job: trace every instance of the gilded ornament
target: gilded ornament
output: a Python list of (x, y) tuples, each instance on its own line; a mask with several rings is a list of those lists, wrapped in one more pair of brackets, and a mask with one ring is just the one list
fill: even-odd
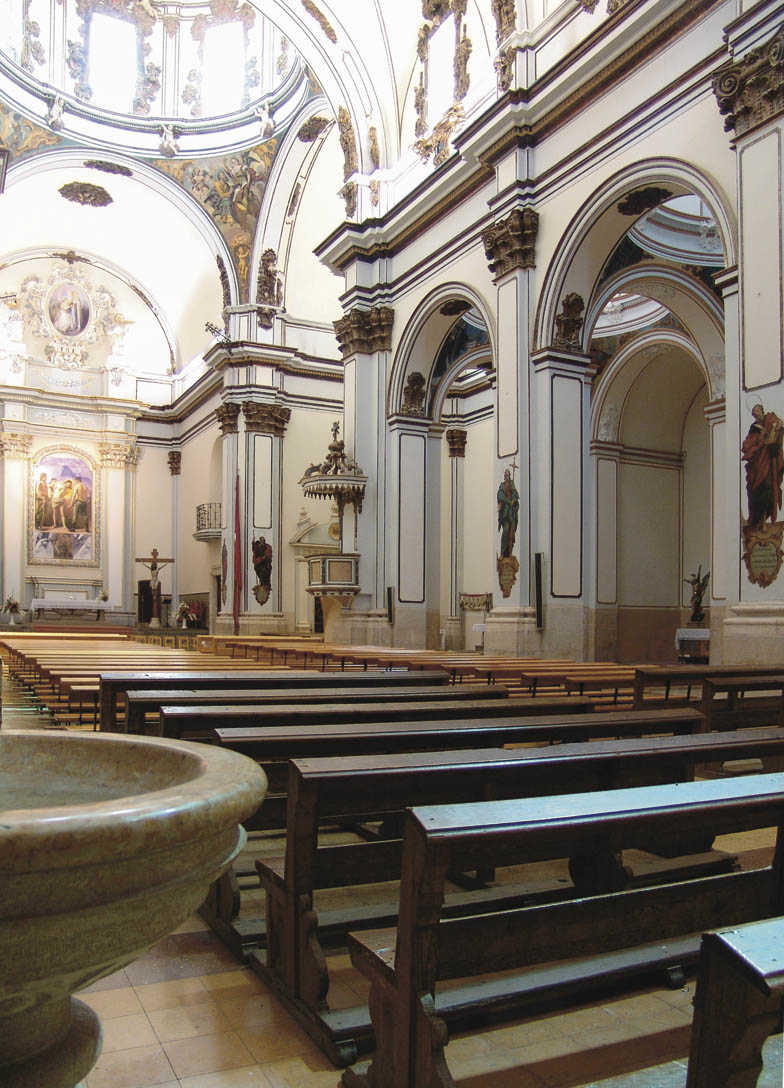
[(113, 199), (106, 189), (101, 186), (86, 182), (75, 182), (63, 184), (58, 190), (65, 199), (84, 206), (97, 207), (103, 207), (113, 202)]
[(330, 119), (315, 114), (302, 124), (297, 134), (299, 140), (306, 143), (312, 142), (330, 125)]
[(344, 157), (344, 182), (358, 169), (358, 157), (354, 132), (349, 113), (343, 105), (338, 108), (338, 124), (340, 136), (340, 142)]
[(440, 165), (447, 160), (451, 152), (451, 137), (464, 115), (461, 104), (457, 104), (450, 107), (445, 116), (434, 127), (429, 137), (422, 137), (414, 143), (413, 148), (423, 161), (428, 161), (432, 155), (434, 167)]
[(16, 433), (4, 432), (0, 434), (0, 451), (5, 459), (12, 460), (26, 460), (30, 455), (32, 447), (32, 436), (26, 434)]
[(511, 47), (500, 53), (494, 62), (494, 66), (500, 91), (505, 92), (509, 90), (512, 83), (514, 68), (515, 49)]
[(572, 292), (563, 297), (561, 313), (555, 317), (556, 331), (553, 346), (563, 349), (574, 350), (580, 350), (580, 335), (582, 330), (584, 318), (584, 301), (579, 294)]
[(461, 101), (468, 93), (470, 82), (468, 71), (468, 63), (472, 48), (472, 44), (467, 35), (466, 27), (464, 25), (462, 35), (456, 47), (453, 66), (454, 72), (454, 103)]
[(426, 390), (426, 381), (422, 372), (414, 371), (409, 373), (403, 392), (401, 414), (414, 417), (424, 417), (425, 413), (424, 403)]
[(326, 17), (320, 10), (312, 0), (302, 0), (302, 4), (304, 8), (318, 23), (328, 40), (334, 44), (337, 42), (337, 36), (334, 29)]
[(375, 126), (370, 126), (368, 130), (368, 148), (370, 161), (372, 170), (379, 170), (380, 162), (380, 155), (377, 130)]
[(242, 407), (247, 432), (261, 433), (279, 437), (283, 437), (291, 415), (291, 410), (282, 404), (251, 401), (244, 401)]
[(103, 160), (89, 159), (84, 162), (85, 167), (97, 170), (109, 174), (127, 177), (133, 177), (132, 170), (125, 165)]
[(238, 433), (238, 419), (240, 411), (240, 405), (233, 402), (224, 402), (215, 409), (215, 414), (219, 424), (222, 435)]
[(368, 354), (378, 351), (391, 351), (391, 335), (394, 316), (394, 310), (388, 307), (375, 307), (369, 310), (352, 309), (342, 318), (333, 323), (343, 359), (359, 353)]
[(515, 30), (516, 16), (515, 0), (491, 0), (492, 11), (495, 18), (497, 31), (496, 36), (498, 45)]
[(357, 207), (357, 185), (353, 182), (348, 182), (341, 188), (340, 193), (344, 199), (347, 217), (352, 218), (355, 216)]
[(277, 256), (275, 251), (270, 248), (262, 253), (259, 264), (256, 298), (257, 304), (275, 307), (282, 307), (282, 285), (277, 269)]
[(654, 186), (649, 186), (629, 193), (617, 204), (617, 210), (624, 216), (636, 217), (651, 210), (672, 197), (672, 192), (666, 188)]
[(167, 457), (169, 469), (171, 476), (177, 476), (181, 474), (182, 456), (182, 452), (173, 450), (168, 452)]

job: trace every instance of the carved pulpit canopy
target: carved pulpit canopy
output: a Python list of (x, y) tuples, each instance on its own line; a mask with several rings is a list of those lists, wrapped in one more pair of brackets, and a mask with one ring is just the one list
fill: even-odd
[(339, 423), (335, 422), (332, 427), (332, 441), (329, 445), (325, 461), (311, 464), (305, 472), (299, 482), (307, 497), (322, 498), (334, 501), (338, 508), (341, 532), (341, 550), (342, 542), (343, 509), (347, 505), (353, 505), (356, 513), (361, 512), (368, 477), (362, 471), (358, 464), (346, 454), (344, 441), (338, 438)]

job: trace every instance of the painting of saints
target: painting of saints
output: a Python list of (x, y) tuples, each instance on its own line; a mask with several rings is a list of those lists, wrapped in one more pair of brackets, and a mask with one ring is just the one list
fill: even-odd
[(36, 530), (53, 528), (54, 522), (51, 487), (48, 481), (46, 472), (41, 472), (36, 489), (34, 522)]
[(518, 523), (519, 505), (519, 494), (516, 488), (509, 469), (505, 469), (503, 481), (499, 486), (497, 493), (498, 517), (498, 528), (501, 533), (501, 545), (500, 558), (512, 557)]
[(66, 282), (60, 284), (54, 288), (49, 297), (48, 306), (48, 315), (54, 329), (63, 336), (72, 337), (80, 335), (84, 330), (89, 322), (90, 310), (89, 301), (84, 291), (77, 284)]
[(748, 501), (748, 526), (762, 525), (767, 518), (774, 522), (782, 504), (782, 480), (784, 476), (784, 452), (782, 448), (782, 440), (784, 436), (784, 422), (773, 412), (766, 412), (761, 404), (755, 404), (752, 409), (753, 421), (741, 446), (742, 458), (745, 462), (746, 486)]
[(30, 562), (94, 563), (96, 559), (96, 544), (94, 532), (94, 471), (88, 460), (76, 452), (64, 450), (42, 453), (32, 466), (30, 481)]

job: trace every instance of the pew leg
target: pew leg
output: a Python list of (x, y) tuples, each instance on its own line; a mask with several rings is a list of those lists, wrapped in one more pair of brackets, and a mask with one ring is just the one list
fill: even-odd
[(409, 1032), (400, 1030), (404, 1025), (398, 1025), (395, 1014), (395, 986), (382, 980), (373, 980), (369, 996), (369, 1007), (377, 1048), (371, 1061), (345, 1070), (341, 1079), (342, 1088), (414, 1088), (409, 1079)]
[(448, 1030), (444, 1021), (435, 1014), (435, 1003), (431, 994), (420, 995), (416, 1010), (416, 1031), (414, 1043), (414, 1076), (412, 1088), (457, 1088), (447, 1065), (444, 1050), (448, 1040)]
[(573, 855), (569, 860), (569, 873), (577, 891), (582, 895), (592, 895), (619, 891), (627, 886), (631, 873), (623, 864), (621, 854), (602, 851), (593, 854)]
[(298, 928), (298, 968), (297, 995), (313, 1010), (322, 1010), (326, 1008), (329, 983), (329, 975), (325, 956), (318, 937), (318, 916), (312, 905), (311, 896), (300, 896), (297, 922)]
[(754, 1088), (762, 1068), (762, 1047), (767, 1037), (780, 1030), (782, 1010), (781, 994), (764, 994), (742, 975), (720, 944), (703, 940), (697, 989), (688, 1072), (687, 1088)]

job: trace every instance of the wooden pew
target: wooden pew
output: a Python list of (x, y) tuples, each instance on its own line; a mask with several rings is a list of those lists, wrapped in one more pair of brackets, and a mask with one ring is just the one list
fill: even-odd
[[(781, 665), (737, 665), (690, 665), (668, 666), (653, 665), (637, 666), (635, 670), (633, 706), (637, 709), (645, 707), (682, 705), (691, 702), (698, 706), (699, 700), (697, 689), (701, 690), (702, 681), (707, 678), (774, 675), (783, 672)], [(652, 688), (664, 688), (663, 695), (646, 694)], [(686, 690), (683, 695), (673, 695), (673, 687)]]
[[(400, 870), (399, 816), (410, 805), (534, 796), (692, 780), (695, 766), (706, 758), (743, 758), (763, 751), (784, 765), (784, 730), (774, 728), (736, 732), (590, 742), (510, 751), (493, 749), (399, 755), (294, 760), (289, 766), (286, 857), (257, 860), (256, 866), (267, 895), (266, 928), (248, 918), (235, 925), (239, 903), (230, 877), (223, 877), (202, 914), (236, 952), (266, 936), (267, 951), (246, 949), (251, 967), (271, 986), (335, 1064), (347, 1064), (371, 1044), (371, 1026), (366, 1006), (333, 1013), (327, 1008), (329, 978), (322, 945), (344, 936), (349, 929), (394, 924), (396, 903), (360, 903), (354, 911), (315, 912), (314, 893), (319, 888), (359, 885), (398, 878)], [(370, 814), (382, 819), (382, 841), (319, 847), (318, 828), (331, 822), (365, 819)], [(577, 894), (611, 890), (627, 876), (620, 859), (601, 872), (578, 868), (572, 875)], [(483, 895), (484, 904), (513, 906), (534, 899), (532, 887), (504, 885)], [(727, 856), (701, 854), (677, 865), (680, 879), (727, 865)], [(709, 840), (696, 844), (652, 843), (649, 850), (666, 855), (709, 850)], [(645, 869), (642, 882), (672, 878), (673, 863)], [(463, 895), (449, 899), (450, 914), (477, 908), (477, 898)]]
[[(123, 731), (123, 723), (117, 722), (117, 696), (130, 689), (139, 690), (157, 688), (201, 688), (206, 689), (263, 687), (268, 688), (285, 688), (293, 685), (316, 688), (334, 686), (337, 673), (333, 672), (233, 668), (221, 670), (203, 668), (196, 670), (147, 670), (121, 673), (106, 671), (100, 673), (100, 729), (107, 731)], [(341, 686), (409, 686), (412, 678), (408, 672), (347, 672), (340, 675)], [(449, 677), (440, 669), (416, 673), (416, 684), (446, 685)]]
[[(706, 729), (725, 729), (758, 725), (784, 725), (784, 672), (771, 675), (747, 675), (739, 673), (735, 676), (707, 677), (703, 680), (701, 709), (706, 719)], [(750, 698), (746, 698), (747, 693), (764, 692), (765, 696), (754, 695)], [(716, 698), (724, 694), (724, 699)]]
[(784, 998), (784, 918), (776, 918), (704, 935), (701, 946), (687, 1082), (687, 1088), (755, 1088), (762, 1068), (762, 1045), (768, 1036), (781, 1031), (782, 1005)]
[(268, 725), (292, 727), (371, 723), (430, 721), (435, 718), (442, 722), (464, 719), (507, 718), (585, 713), (593, 710), (593, 702), (586, 699), (566, 698), (554, 700), (538, 700), (510, 698), (494, 699), (465, 697), (465, 688), (453, 688), (451, 697), (443, 700), (402, 700), (398, 702), (377, 701), (348, 703), (343, 701), (313, 705), (304, 701), (296, 701), (287, 706), (257, 704), (253, 705), (186, 706), (162, 705), (160, 712), (162, 736), (176, 739), (211, 732), (217, 728), (263, 729)]
[[(366, 702), (374, 699), (387, 704), (408, 700), (422, 701), (470, 699), (492, 700), (505, 699), (509, 691), (501, 685), (422, 686), (398, 687), (366, 686), (340, 687), (340, 675), (333, 674), (335, 686), (322, 689), (295, 687), (274, 691), (261, 688), (243, 690), (232, 688), (212, 690), (154, 689), (146, 691), (129, 690), (125, 692), (127, 733), (139, 733), (143, 731), (146, 716), (152, 714), (158, 715), (163, 705), (182, 707), (234, 706), (258, 704), (308, 703), (312, 705), (342, 701), (346, 703)], [(156, 726), (160, 733), (160, 721)]]
[[(570, 1000), (594, 986), (649, 970), (696, 960), (702, 930), (756, 920), (784, 911), (784, 773), (568, 795), (532, 801), (500, 801), (415, 808), (408, 813), (404, 839), (398, 928), (348, 936), (352, 962), (371, 982), (370, 1007), (377, 1042), (372, 1067), (345, 1070), (343, 1088), (451, 1088), (453, 1082), (446, 1063), (447, 1023), (525, 1008), (526, 1001), (557, 996)], [(442, 908), (447, 872), (489, 863), (507, 864), (564, 857), (602, 859), (661, 835), (699, 831), (720, 834), (771, 826), (779, 828), (773, 867), (581, 898), (571, 901), (445, 919)], [(503, 970), (503, 977), (437, 993), (437, 983), (452, 979), (468, 979)]]

